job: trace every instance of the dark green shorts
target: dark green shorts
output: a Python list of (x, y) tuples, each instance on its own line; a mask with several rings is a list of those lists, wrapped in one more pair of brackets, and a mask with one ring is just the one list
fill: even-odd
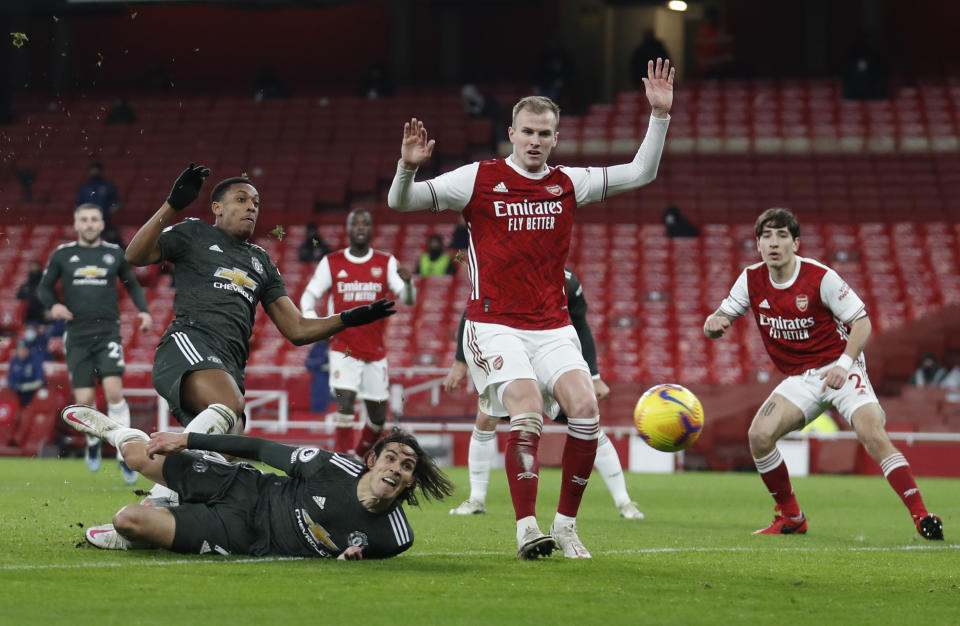
[(175, 520), (175, 533), (171, 551), (190, 554), (249, 554), (258, 534), (252, 524), (258, 496), (257, 483), (258, 471), (246, 464), (231, 464), (216, 458), (193, 452), (184, 452), (166, 457), (162, 472), (167, 486), (180, 494), (180, 505), (169, 509)]
[(191, 372), (209, 369), (219, 369), (225, 371), (233, 377), (242, 393), (244, 392), (243, 377), (243, 367), (233, 363), (221, 352), (214, 349), (206, 339), (206, 335), (195, 329), (180, 326), (169, 329), (160, 342), (155, 354), (152, 375), (152, 379), (156, 392), (167, 401), (172, 415), (185, 427), (196, 415), (187, 411), (181, 404), (181, 385), (185, 375)]
[(71, 383), (74, 388), (83, 388), (94, 387), (96, 381), (112, 376), (122, 376), (125, 370), (125, 365), (120, 333), (76, 337), (68, 332), (64, 341), (67, 366)]

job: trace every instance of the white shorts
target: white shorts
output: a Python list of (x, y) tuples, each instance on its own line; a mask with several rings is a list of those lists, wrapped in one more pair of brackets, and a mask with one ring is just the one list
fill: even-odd
[(849, 422), (857, 409), (869, 403), (879, 403), (867, 374), (862, 354), (850, 368), (846, 383), (839, 389), (828, 388), (822, 391), (824, 381), (819, 376), (833, 367), (834, 363), (799, 374), (788, 377), (775, 388), (773, 392), (783, 396), (802, 411), (806, 423), (812, 421), (831, 405)]
[(504, 325), (476, 322), (467, 320), (463, 340), (464, 354), (479, 395), (479, 409), (490, 416), (501, 417), (508, 414), (502, 403), (502, 395), (505, 383), (520, 379), (532, 379), (538, 382), (544, 397), (545, 412), (551, 417), (555, 417), (559, 407), (552, 395), (553, 388), (562, 374), (572, 370), (582, 370), (589, 376), (589, 369), (582, 355), (580, 341), (572, 325), (550, 330), (519, 330)]
[(389, 397), (389, 387), (388, 366), (386, 358), (371, 362), (364, 361), (348, 356), (341, 351), (329, 350), (330, 388), (356, 392), (358, 399), (385, 402)]

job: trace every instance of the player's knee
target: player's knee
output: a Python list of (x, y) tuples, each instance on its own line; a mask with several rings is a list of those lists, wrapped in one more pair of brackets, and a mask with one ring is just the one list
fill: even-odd
[(118, 511), (114, 516), (112, 521), (115, 529), (122, 535), (127, 535), (136, 534), (142, 524), (143, 517), (141, 509), (145, 508), (141, 505), (127, 505)]
[(748, 439), (751, 449), (767, 449), (776, 444), (772, 428), (762, 421), (755, 420), (751, 424), (748, 430)]
[(581, 420), (597, 418), (599, 414), (598, 404), (594, 395), (575, 398), (565, 410), (568, 419), (576, 419)]

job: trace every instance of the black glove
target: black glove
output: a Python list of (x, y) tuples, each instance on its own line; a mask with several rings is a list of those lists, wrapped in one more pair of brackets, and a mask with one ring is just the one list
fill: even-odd
[(206, 177), (210, 175), (210, 170), (202, 165), (196, 166), (191, 162), (187, 168), (179, 175), (167, 199), (168, 204), (177, 211), (184, 209), (198, 197), (202, 186)]
[(346, 327), (361, 326), (388, 317), (397, 312), (394, 308), (395, 302), (384, 299), (380, 299), (373, 303), (368, 305), (359, 306), (340, 313), (341, 320)]

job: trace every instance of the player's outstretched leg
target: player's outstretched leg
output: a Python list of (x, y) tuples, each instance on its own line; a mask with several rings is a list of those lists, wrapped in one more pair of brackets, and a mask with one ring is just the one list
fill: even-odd
[(70, 405), (62, 410), (61, 417), (67, 424), (82, 433), (105, 440), (118, 449), (129, 439), (136, 438), (145, 440), (149, 439), (146, 434), (139, 430), (125, 427), (93, 408), (85, 405)]
[(605, 433), (601, 430), (597, 443), (597, 451), (594, 466), (603, 479), (612, 497), (621, 517), (628, 519), (644, 519), (644, 515), (637, 507), (637, 503), (632, 501), (627, 491), (622, 465), (617, 450)]
[(774, 521), (768, 526), (757, 530), (752, 534), (770, 535), (775, 534), (805, 534), (807, 530), (807, 521), (800, 509), (791, 485), (786, 464), (777, 448), (772, 452), (760, 459), (754, 459), (757, 468), (764, 483), (776, 501)]
[[(131, 421), (129, 406), (125, 400), (121, 398), (120, 402), (113, 404), (108, 403), (108, 416), (118, 423), (126, 427), (130, 427)], [(123, 479), (126, 484), (135, 484), (138, 474), (134, 471), (125, 463), (121, 452), (117, 449), (117, 459), (119, 468)]]
[[(491, 469), (497, 450), (496, 430), (482, 430), (475, 425), (469, 444), (468, 463), (471, 489), (469, 498), (458, 506), (448, 511), (453, 515), (486, 514), (485, 502)], [(484, 414), (484, 421), (490, 421)], [(478, 423), (482, 416), (478, 415)]]

